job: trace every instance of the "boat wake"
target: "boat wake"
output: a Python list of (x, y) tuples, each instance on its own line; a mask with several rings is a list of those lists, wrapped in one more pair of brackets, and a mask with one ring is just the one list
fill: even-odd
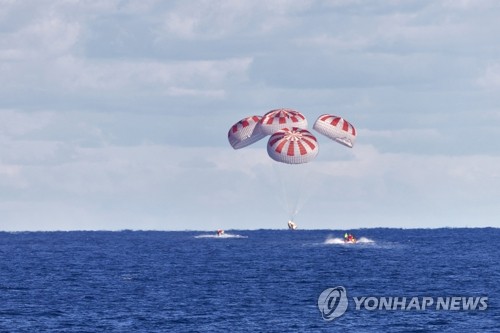
[(237, 234), (233, 234), (225, 233), (220, 235), (208, 234), (194, 236), (194, 238), (210, 238), (219, 239), (238, 238), (249, 238), (246, 236), (239, 235)]
[(324, 242), (323, 244), (330, 245), (347, 245), (366, 244), (372, 244), (376, 243), (374, 241), (370, 239), (365, 237), (361, 237), (358, 239), (357, 239), (356, 243), (347, 243), (341, 238), (336, 238), (328, 237)]
[(362, 237), (358, 239), (357, 242), (358, 243), (374, 243), (376, 242), (370, 239), (365, 237)]
[(331, 244), (344, 245), (345, 243), (343, 239), (339, 238), (330, 238), (330, 237), (326, 239), (323, 244)]

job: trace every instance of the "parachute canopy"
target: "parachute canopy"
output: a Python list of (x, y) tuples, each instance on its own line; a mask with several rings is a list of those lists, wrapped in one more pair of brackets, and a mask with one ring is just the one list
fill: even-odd
[(318, 155), (318, 144), (316, 138), (309, 131), (295, 127), (291, 128), (285, 128), (274, 133), (268, 140), (267, 149), (269, 155), (273, 160), (289, 164), (300, 164), (312, 161)]
[[(269, 111), (263, 117), (255, 115), (242, 119), (231, 127), (228, 133), (228, 138), (229, 142), (234, 149), (239, 149), (250, 145), (260, 140), (266, 136), (271, 135), (267, 145), (268, 154), (273, 159), (280, 162), (291, 164), (297, 164), (309, 162), (315, 158), (318, 152), (318, 144), (316, 138), (307, 129), (307, 121), (304, 115), (295, 110), (287, 108), (282, 108)], [(346, 146), (352, 148), (356, 138), (356, 129), (347, 121), (341, 117), (329, 114), (322, 114), (315, 122), (313, 128), (318, 132), (333, 140)]]
[(298, 128), (307, 129), (307, 121), (305, 117), (299, 112), (295, 110), (283, 108), (279, 109), (272, 110), (265, 114), (262, 118), (260, 122), (260, 128), (262, 132), (266, 135), (271, 135), (280, 130), (284, 128)]
[(231, 127), (228, 133), (228, 138), (229, 142), (234, 149), (239, 149), (245, 147), (254, 143), (267, 136), (261, 132), (259, 123), (262, 117), (254, 115), (243, 119), (238, 122)]
[(348, 147), (352, 148), (354, 144), (356, 136), (356, 131), (354, 127), (348, 122), (344, 119), (338, 116), (326, 114), (319, 117), (314, 124), (313, 128), (320, 133), (331, 139), (336, 141)]

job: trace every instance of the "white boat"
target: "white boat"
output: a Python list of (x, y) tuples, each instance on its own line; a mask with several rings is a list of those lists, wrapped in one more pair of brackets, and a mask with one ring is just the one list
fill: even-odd
[(288, 224), (288, 228), (291, 230), (295, 230), (297, 229), (297, 225), (292, 221), (289, 221)]

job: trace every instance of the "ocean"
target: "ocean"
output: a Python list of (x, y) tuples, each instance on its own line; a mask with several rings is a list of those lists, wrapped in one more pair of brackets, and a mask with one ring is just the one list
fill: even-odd
[(349, 330), (353, 332), (500, 332), (500, 228), (389, 229), (388, 228), (350, 230), (360, 241), (355, 244), (343, 244), (344, 230), (230, 230), (222, 237), (216, 237), (215, 232), (193, 231), (174, 232), (160, 231), (0, 232), (0, 332), (332, 332)]

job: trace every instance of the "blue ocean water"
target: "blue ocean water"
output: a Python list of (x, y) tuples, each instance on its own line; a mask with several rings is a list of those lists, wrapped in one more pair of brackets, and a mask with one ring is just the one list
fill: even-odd
[[(469, 229), (364, 229), (351, 231), (362, 241), (356, 244), (342, 244), (343, 230), (230, 230), (224, 238), (207, 232), (107, 231), (0, 233), (0, 332), (330, 332), (348, 329), (357, 332), (500, 332), (500, 228)], [(324, 320), (317, 299), (325, 289), (340, 286), (346, 290), (348, 306), (344, 314), (332, 320)], [(380, 297), (430, 298), (435, 304), (424, 309), (420, 306), (373, 309)], [(488, 297), (474, 310), (464, 310), (460, 300), (446, 309), (436, 309), (437, 298)], [(354, 297), (371, 297), (371, 301), (357, 309)]]

